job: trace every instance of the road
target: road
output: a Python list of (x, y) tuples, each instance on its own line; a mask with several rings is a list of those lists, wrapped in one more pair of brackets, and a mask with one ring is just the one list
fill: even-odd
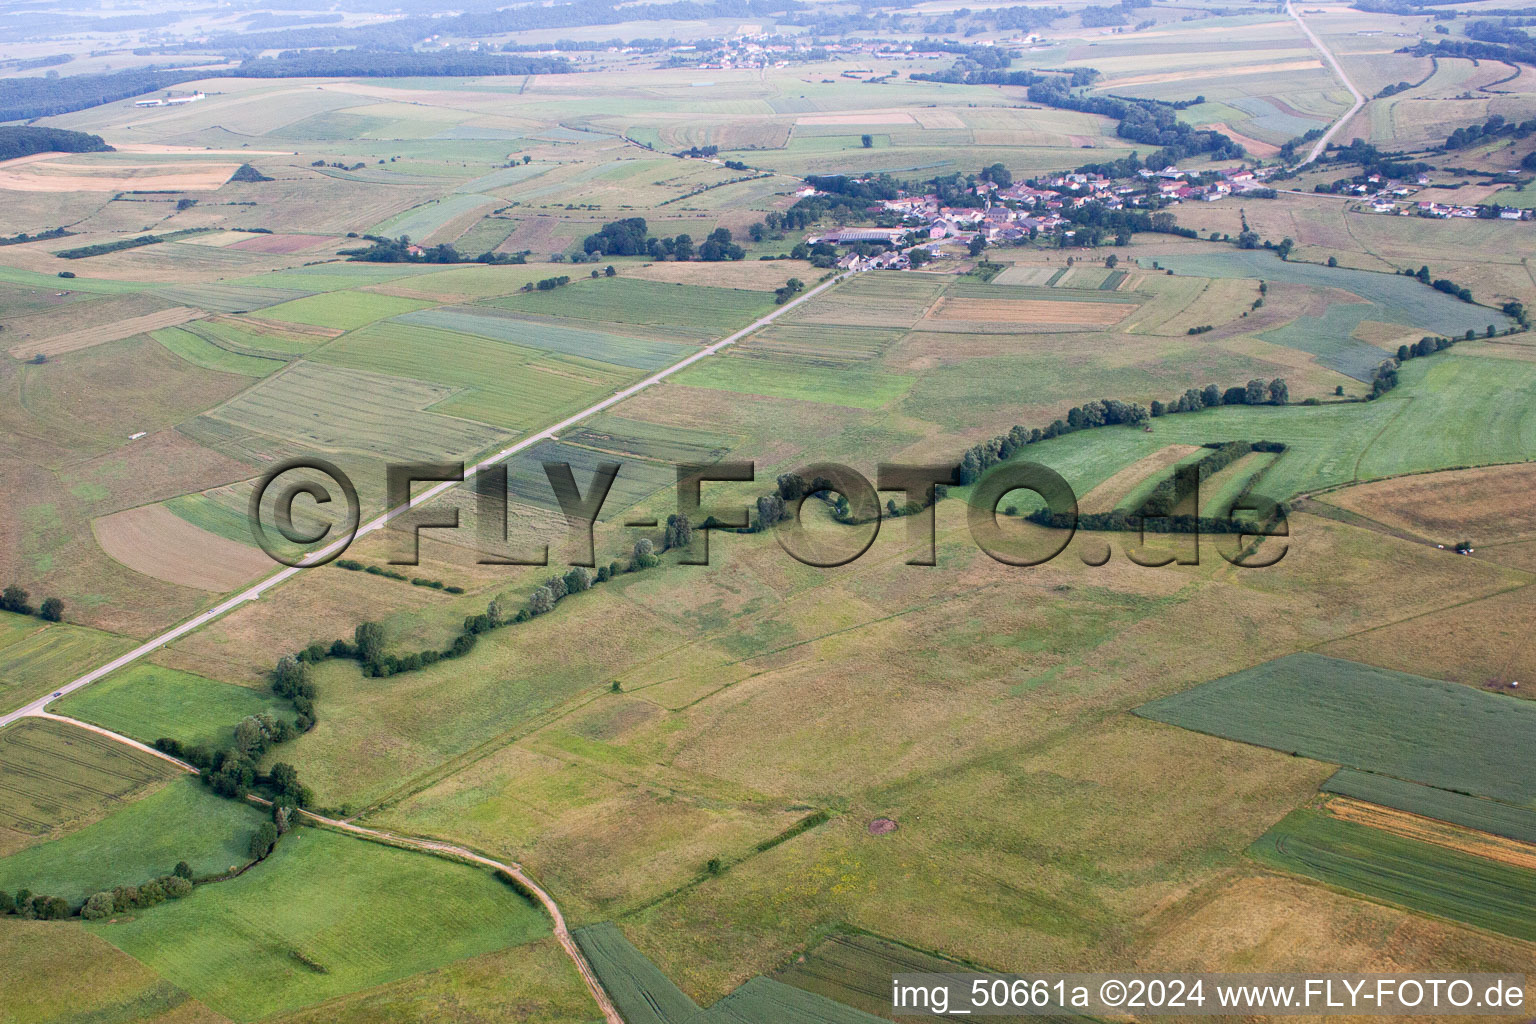
[(1293, 2), (1287, 2), (1287, 11), (1315, 47), (1324, 57), (1331, 66), (1335, 74), (1351, 93), (1353, 97), (1353, 103), (1349, 110), (1334, 123), (1315, 144), (1302, 165), (1313, 162), (1321, 156), (1332, 139), (1365, 104), (1366, 99), (1349, 78), (1332, 52), (1304, 21)]
[[(741, 340), (809, 299), (853, 275), (852, 271), (843, 273), (811, 289), (739, 331), (716, 342), (544, 430), (486, 458), (465, 471), (466, 482), (482, 470), (499, 463), (636, 394)], [(244, 591), (187, 620), (122, 655), (14, 711), (0, 715), (0, 729), (18, 719), (41, 714), (52, 701), (88, 685), (173, 642), (250, 601), (259, 599), (263, 594), (298, 574), (305, 566), (286, 567)], [(358, 527), (358, 537), (383, 528), (395, 517), (459, 485), (458, 480), (439, 482), (401, 505)], [(325, 558), (345, 546), (338, 540), (307, 557), (307, 562)]]

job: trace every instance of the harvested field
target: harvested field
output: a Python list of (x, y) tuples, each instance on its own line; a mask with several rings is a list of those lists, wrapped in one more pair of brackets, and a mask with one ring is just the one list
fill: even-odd
[(946, 297), (940, 300), (928, 315), (929, 319), (1019, 324), (1063, 324), (1107, 327), (1122, 321), (1135, 307), (1128, 304), (1066, 301), (959, 298)]
[(0, 820), (0, 827), (32, 835), (45, 835), (95, 818), (130, 801), (132, 797), (179, 774), (179, 769), (160, 758), (128, 747), (78, 727), (43, 719), (25, 719), (0, 732)]
[(1406, 476), (1364, 484), (1328, 494), (1325, 501), (1336, 506), (1437, 543), (1451, 544), (1462, 539), (1471, 539), (1478, 545), (1515, 540), (1536, 535), (1536, 509), (1529, 498), (1536, 487), (1536, 465), (1520, 464)]
[(169, 309), (94, 327), (64, 333), (40, 340), (30, 340), (10, 348), (10, 354), (17, 358), (25, 358), (39, 354), (53, 356), (118, 340), (163, 328), (176, 326), (206, 316), (204, 311), (188, 307), (174, 307)]
[(1478, 831), (1399, 810), (1345, 797), (1337, 797), (1326, 801), (1325, 812), (1337, 819), (1369, 827), (1401, 837), (1429, 843), (1529, 870), (1536, 870), (1536, 845)]
[(1316, 59), (1306, 59), (1271, 63), (1227, 66), (1221, 66), (1201, 70), (1186, 69), (1170, 72), (1124, 76), (1104, 79), (1095, 88), (1102, 90), (1120, 90), (1128, 87), (1203, 79), (1262, 74), (1274, 74), (1323, 68), (1322, 62)]
[(1115, 508), (1143, 482), (1154, 476), (1161, 478), (1167, 470), (1189, 456), (1201, 450), (1197, 445), (1175, 444), (1165, 447), (1132, 463), (1101, 482), (1079, 500), (1079, 511), (1086, 513), (1110, 512)]
[(22, 167), (7, 166), (0, 169), (0, 190), (58, 193), (74, 192), (165, 191), (212, 191), (222, 186), (239, 167), (240, 163), (194, 164), (79, 164), (37, 160)]
[(287, 254), (306, 251), (319, 248), (329, 243), (336, 243), (337, 239), (331, 236), (299, 234), (259, 234), (230, 244), (229, 248), (245, 251), (278, 254)]
[(1393, 808), (1413, 816), (1459, 825), (1482, 834), (1490, 834), (1516, 840), (1529, 848), (1536, 849), (1536, 812), (1496, 801), (1474, 797), (1377, 774), (1342, 768), (1324, 783), (1322, 790), (1380, 807)]
[(91, 524), (99, 545), (110, 557), (138, 572), (174, 584), (220, 593), (231, 590), (274, 565), (270, 558), (256, 548), (229, 540), (198, 528), (161, 505), (146, 505), (105, 516)]
[(1354, 891), (1371, 898), (1530, 941), (1536, 937), (1531, 915), (1536, 908), (1536, 874), (1485, 858), (1399, 836), (1309, 810), (1298, 810), (1287, 816), (1252, 845), (1249, 855), (1267, 865)]
[(854, 111), (846, 112), (800, 116), (796, 121), (796, 125), (877, 125), (912, 124), (916, 123), (912, 114), (904, 111)]

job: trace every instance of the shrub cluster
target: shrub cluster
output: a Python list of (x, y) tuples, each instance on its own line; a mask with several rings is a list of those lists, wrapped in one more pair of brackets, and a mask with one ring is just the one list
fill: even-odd
[(360, 561), (349, 559), (339, 559), (334, 563), (340, 568), (352, 571), (360, 571), (386, 578), (408, 582), (415, 586), (444, 591), (446, 593), (457, 595), (464, 593), (464, 589), (458, 586), (448, 585), (439, 580), (416, 577), (409, 577), (397, 571), (376, 565), (366, 565)]
[(35, 615), (46, 621), (56, 622), (61, 621), (64, 609), (64, 602), (55, 596), (44, 599), (39, 607), (34, 609), (30, 602), (30, 594), (24, 589), (14, 584), (6, 587), (0, 593), (0, 610), (25, 615)]

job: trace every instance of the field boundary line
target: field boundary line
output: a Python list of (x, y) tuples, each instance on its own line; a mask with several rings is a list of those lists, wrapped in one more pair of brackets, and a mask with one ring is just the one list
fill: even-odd
[[(395, 518), (456, 486), (461, 486), (482, 471), (544, 441), (556, 439), (559, 433), (661, 382), (676, 373), (719, 352), (764, 327), (792, 309), (854, 276), (858, 271), (846, 271), (825, 280), (734, 333), (708, 345), (535, 434), (530, 435), (466, 468), (462, 481), (442, 481), (399, 506), (386, 511), (359, 527), (352, 540), (385, 527)], [(299, 565), (284, 567), (263, 580), (158, 635), (101, 666), (59, 687), (52, 695), (39, 698), (0, 717), (0, 728), (24, 717), (41, 714), (50, 702), (88, 685), (177, 640), (247, 602), (255, 600), (320, 559), (342, 552), (351, 541), (337, 540), (306, 557)]]

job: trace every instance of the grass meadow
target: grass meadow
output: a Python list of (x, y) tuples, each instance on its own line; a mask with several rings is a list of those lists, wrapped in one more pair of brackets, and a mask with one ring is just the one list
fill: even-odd
[(95, 724), (151, 744), (163, 737), (216, 748), (230, 745), (235, 725), (247, 716), (268, 712), (287, 711), (286, 702), (266, 691), (225, 683), (190, 673), (141, 661), (61, 700), (54, 708), (59, 713)]
[(549, 933), (549, 923), (533, 905), (482, 870), (313, 828), (300, 828), (285, 836), (271, 856), (235, 879), (198, 888), (191, 897), (163, 904), (125, 922), (87, 925), (89, 930), (145, 964), (210, 1007), (237, 1021), (250, 1021), (386, 983), (470, 957), (534, 941)]
[(249, 837), (268, 816), (258, 808), (217, 796), (195, 778), (182, 775), (148, 796), (143, 796), (78, 831), (0, 859), (0, 888), (13, 892), (20, 888), (64, 897), (74, 903), (118, 885), (136, 885), (170, 873), (179, 861), (187, 861), (197, 876), (219, 873), (247, 863)]

